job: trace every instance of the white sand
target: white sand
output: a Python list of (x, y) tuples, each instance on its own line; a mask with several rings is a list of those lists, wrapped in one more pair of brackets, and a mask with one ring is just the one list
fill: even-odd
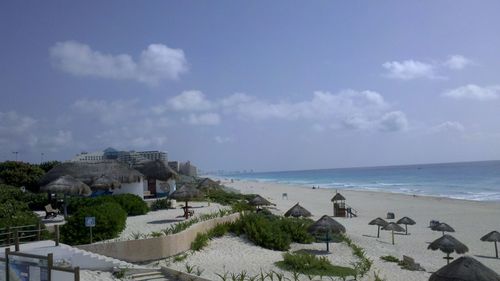
[[(428, 243), (440, 237), (442, 233), (431, 231), (428, 227), (429, 221), (433, 219), (448, 223), (457, 230), (452, 235), (468, 246), (470, 255), (494, 270), (500, 273), (500, 260), (489, 258), (494, 255), (494, 247), (492, 243), (480, 242), (480, 237), (492, 230), (500, 230), (500, 202), (478, 202), (441, 198), (363, 191), (342, 191), (340, 192), (347, 198), (346, 203), (358, 211), (359, 217), (350, 219), (346, 218), (337, 218), (346, 228), (349, 236), (357, 244), (365, 249), (368, 255), (374, 262), (372, 270), (364, 280), (373, 280), (373, 272), (378, 272), (380, 276), (388, 280), (427, 280), (431, 273), (445, 265), (444, 254), (438, 251), (427, 250)], [(272, 251), (255, 246), (241, 238), (229, 236), (213, 240), (207, 248), (191, 255), (183, 261), (169, 266), (185, 271), (185, 264), (200, 266), (204, 271), (202, 276), (217, 280), (221, 279), (214, 274), (226, 272), (238, 273), (244, 270), (254, 275), (262, 271), (279, 270), (271, 264), (281, 259), (282, 252)], [(313, 220), (325, 214), (333, 215), (331, 199), (336, 191), (331, 189), (315, 189), (271, 183), (237, 181), (233, 183), (224, 182), (226, 185), (239, 190), (244, 193), (253, 193), (260, 194), (276, 204), (276, 212), (283, 213), (298, 202), (314, 214)], [(387, 212), (395, 212), (396, 220), (404, 216), (409, 216), (418, 223), (414, 226), (409, 226), (410, 235), (396, 235), (396, 245), (391, 244), (390, 232), (381, 231), (381, 237), (376, 239), (377, 226), (369, 226), (368, 222), (377, 217), (385, 218)], [(400, 269), (397, 265), (379, 260), (382, 255), (392, 255), (401, 259), (403, 255), (411, 256), (427, 270), (427, 272), (415, 272)], [(347, 265), (354, 259), (349, 249), (344, 245), (332, 244), (332, 254), (328, 256), (334, 264)], [(299, 247), (323, 249), (325, 244), (313, 244)], [(282, 199), (282, 193), (288, 193), (288, 199)], [(299, 245), (293, 245), (292, 250), (298, 249)]]

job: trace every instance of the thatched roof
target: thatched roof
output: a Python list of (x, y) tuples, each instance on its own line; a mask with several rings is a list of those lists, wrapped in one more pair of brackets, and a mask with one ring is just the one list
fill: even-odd
[(308, 231), (312, 233), (345, 233), (346, 231), (345, 227), (337, 221), (326, 215), (322, 217), (317, 221), (309, 227)]
[(344, 196), (339, 193), (336, 193), (332, 199), (330, 200), (333, 201), (346, 200)]
[(459, 258), (435, 272), (430, 276), (429, 281), (500, 281), (500, 276), (492, 270), (481, 263), (472, 257), (465, 256)]
[(155, 179), (163, 181), (166, 181), (172, 178), (177, 178), (177, 173), (171, 168), (162, 161), (160, 160), (152, 160), (150, 161), (143, 161), (133, 165), (133, 168), (137, 170), (144, 175), (147, 179)]
[(55, 167), (45, 174), (39, 182), (41, 186), (45, 185), (64, 175), (69, 175), (83, 182), (88, 185), (92, 185), (94, 181), (103, 176), (104, 176), (122, 183), (128, 183), (137, 182), (144, 176), (136, 170), (131, 168), (126, 164), (113, 160), (105, 160), (107, 161), (93, 162), (65, 162)]
[(106, 190), (110, 188), (112, 188), (112, 189), (121, 187), (121, 183), (118, 181), (110, 178), (106, 176), (102, 176), (98, 178), (91, 184), (91, 188), (94, 189), (101, 189)]
[(406, 230), (399, 225), (393, 222), (391, 222), (381, 228), (384, 230), (400, 232), (404, 232)]
[(260, 195), (256, 195), (254, 198), (249, 201), (249, 204), (255, 206), (260, 206), (271, 205), (273, 204), (261, 196)]
[(400, 219), (395, 223), (399, 224), (410, 225), (414, 225), (417, 223), (414, 220), (408, 217), (404, 217)]
[(219, 182), (217, 182), (209, 178), (205, 178), (198, 184), (198, 188), (204, 189), (207, 188), (217, 187), (219, 186)]
[(313, 215), (307, 210), (301, 206), (298, 203), (295, 205), (284, 214), (285, 217), (290, 217), (288, 216), (297, 217), (309, 217)]
[(201, 197), (201, 192), (197, 189), (193, 187), (187, 185), (183, 185), (182, 187), (173, 192), (170, 196), (170, 198), (178, 200), (186, 201)]
[(68, 175), (65, 175), (41, 187), (39, 191), (46, 192), (62, 193), (70, 195), (80, 195), (89, 196), (92, 192), (89, 186), (82, 182)]
[(388, 222), (383, 219), (379, 217), (373, 220), (368, 223), (369, 225), (373, 225), (384, 226), (388, 224)]
[(428, 247), (428, 249), (434, 250), (438, 250), (438, 249), (445, 253), (450, 253), (455, 252), (459, 254), (464, 254), (462, 253), (468, 252), (468, 247), (462, 243), (452, 236), (447, 234), (446, 234), (432, 242)]
[(500, 233), (496, 231), (491, 231), (491, 232), (487, 234), (480, 239), (481, 241), (496, 242), (500, 242)]
[(432, 230), (437, 231), (451, 232), (455, 232), (455, 231), (452, 227), (445, 223), (441, 223), (431, 228)]

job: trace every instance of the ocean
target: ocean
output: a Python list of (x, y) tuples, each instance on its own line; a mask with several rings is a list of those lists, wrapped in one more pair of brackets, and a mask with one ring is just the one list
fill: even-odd
[(307, 187), (318, 186), (326, 188), (380, 191), (398, 193), (435, 196), (480, 201), (500, 201), (500, 161), (483, 161), (481, 162), (471, 162), (411, 165), (352, 168), (323, 169), (313, 170), (265, 172), (226, 175), (225, 177), (244, 180), (252, 180), (302, 185)]

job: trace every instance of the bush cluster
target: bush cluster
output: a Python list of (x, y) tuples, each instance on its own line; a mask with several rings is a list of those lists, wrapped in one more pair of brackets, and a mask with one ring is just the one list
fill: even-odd
[(253, 213), (242, 215), (239, 220), (232, 225), (232, 231), (238, 235), (245, 234), (249, 240), (262, 247), (274, 250), (289, 250), (291, 242), (304, 243), (313, 243), (313, 238), (307, 231), (308, 226), (313, 222), (305, 219), (286, 218), (280, 217), (267, 213), (262, 212), (260, 213)]
[(331, 263), (326, 257), (317, 257), (311, 254), (305, 253), (283, 253), (283, 259), (285, 260), (276, 263), (277, 266), (285, 270), (292, 271), (300, 273), (309, 275), (332, 276), (338, 276), (342, 277), (351, 276), (355, 276), (355, 270), (351, 268), (333, 265)]
[(89, 229), (85, 225), (85, 217), (95, 217), (96, 221), (96, 225), (93, 229), (93, 242), (115, 238), (123, 231), (126, 225), (127, 214), (119, 204), (114, 202), (106, 202), (100, 205), (86, 206), (81, 208), (77, 211), (68, 219), (66, 224), (61, 227), (61, 241), (71, 245), (86, 244), (90, 242), (90, 238)]
[(81, 208), (97, 206), (101, 205), (105, 203), (117, 203), (125, 211), (128, 216), (145, 215), (149, 210), (147, 204), (139, 196), (131, 194), (121, 194), (117, 195), (103, 195), (103, 196), (87, 198), (83, 197), (73, 197), (68, 200), (68, 213), (73, 214), (79, 211)]
[(0, 184), (0, 228), (26, 225), (30, 225), (38, 223), (38, 218), (30, 209), (30, 204), (35, 201), (33, 198), (41, 199), (42, 197), (37, 194), (33, 194), (28, 192), (23, 193), (19, 188), (7, 185)]
[(161, 198), (163, 199), (158, 199), (153, 202), (150, 207), (151, 210), (154, 211), (164, 209), (168, 209), (172, 208), (172, 204), (171, 200), (166, 198)]
[(198, 251), (208, 245), (209, 237), (206, 233), (198, 233), (195, 239), (191, 244), (191, 250), (196, 251)]

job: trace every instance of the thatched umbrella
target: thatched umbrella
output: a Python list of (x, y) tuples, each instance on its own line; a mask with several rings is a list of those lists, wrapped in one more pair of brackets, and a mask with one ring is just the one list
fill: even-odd
[(307, 210), (301, 206), (298, 203), (295, 205), (284, 214), (285, 217), (289, 217), (290, 216), (298, 218), (299, 217), (309, 217), (313, 215)]
[(376, 225), (378, 226), (377, 237), (378, 238), (379, 238), (380, 232), (380, 228), (385, 226), (389, 223), (383, 219), (379, 217), (373, 220), (368, 223), (370, 225)]
[(189, 209), (188, 202), (188, 201), (193, 199), (198, 198), (201, 196), (201, 192), (195, 188), (190, 186), (184, 185), (182, 187), (173, 192), (170, 196), (170, 198), (178, 200), (185, 201), (186, 203), (184, 209), (184, 215), (187, 220), (189, 218), (188, 207)]
[(405, 226), (405, 234), (408, 235), (407, 226), (408, 225), (414, 225), (417, 223), (414, 220), (408, 217), (404, 217), (400, 219), (395, 223), (400, 224), (404, 224)]
[(334, 234), (338, 234), (345, 233), (346, 231), (345, 227), (341, 224), (337, 222), (337, 221), (326, 215), (324, 215), (324, 216), (310, 226), (308, 229), (309, 232), (315, 234), (325, 234), (326, 236), (326, 240), (327, 252), (329, 252), (330, 233)]
[(68, 175), (64, 175), (49, 183), (41, 187), (40, 191), (46, 192), (59, 193), (63, 193), (64, 197), (64, 217), (67, 218), (67, 204), (66, 199), (67, 195), (89, 196), (92, 192), (89, 186), (73, 177)]
[(437, 231), (442, 231), (442, 234), (445, 235), (444, 232), (455, 232), (455, 230), (449, 225), (445, 223), (441, 223), (431, 228), (432, 230)]
[(152, 160), (150, 161), (142, 161), (132, 166), (135, 169), (142, 173), (146, 178), (150, 179), (154, 179), (162, 181), (167, 181), (172, 178), (177, 178), (178, 175), (170, 166), (166, 165), (164, 161), (158, 160)]
[(495, 272), (478, 261), (471, 257), (465, 256), (459, 258), (435, 272), (430, 276), (429, 281), (500, 281), (500, 276)]
[(495, 253), (497, 259), (498, 257), (498, 253), (497, 242), (499, 242), (500, 240), (500, 233), (496, 231), (492, 231), (484, 236), (480, 239), (481, 241), (494, 242), (495, 246)]
[(395, 244), (394, 239), (394, 232), (403, 232), (406, 230), (402, 228), (402, 227), (397, 224), (393, 222), (391, 222), (381, 228), (384, 230), (387, 230), (392, 232), (392, 242), (393, 246)]
[(449, 264), (449, 260), (452, 259), (450, 256), (451, 253), (455, 252), (458, 254), (462, 254), (466, 252), (468, 252), (468, 247), (462, 243), (452, 236), (447, 234), (446, 234), (432, 242), (428, 247), (428, 249), (434, 250), (438, 250), (438, 249), (447, 254), (447, 257), (444, 259), (447, 259), (447, 264)]
[(249, 201), (249, 204), (258, 208), (261, 206), (264, 206), (271, 205), (273, 204), (261, 196), (260, 195), (256, 195), (254, 198)]
[(106, 190), (110, 188), (112, 189), (116, 188), (121, 187), (121, 183), (118, 181), (103, 175), (95, 180), (91, 185), (91, 188), (94, 189), (99, 189)]

